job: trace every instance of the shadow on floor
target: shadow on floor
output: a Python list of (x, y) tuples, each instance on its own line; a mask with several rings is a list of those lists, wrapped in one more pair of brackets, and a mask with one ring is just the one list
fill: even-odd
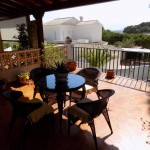
[[(1, 128), (3, 126), (0, 126), (0, 143), (1, 150), (78, 150), (76, 149), (81, 150), (79, 149), (86, 150), (95, 150), (95, 147), (92, 135), (90, 132), (83, 128), (81, 129), (76, 125), (72, 126), (71, 128), (71, 132), (70, 136), (67, 132), (67, 117), (63, 115), (63, 119), (62, 126), (63, 124), (62, 130), (63, 128), (62, 134), (59, 130), (59, 118), (57, 113), (55, 116), (55, 124), (56, 128), (54, 132), (54, 130), (51, 123), (46, 120), (42, 119), (37, 123), (31, 126), (26, 142), (25, 146), (23, 146), (24, 138), (24, 128), (25, 120), (22, 118), (18, 117), (15, 123), (12, 131), (10, 135), (9, 136), (8, 131), (3, 131)], [(103, 138), (97, 137), (98, 145), (99, 149), (104, 150), (119, 150), (118, 148), (112, 145), (107, 145), (109, 144), (105, 143), (105, 139), (111, 135), (105, 135), (107, 136)], [(6, 123), (9, 123), (11, 119), (11, 115), (12, 111), (8, 113), (8, 117), (6, 113), (4, 117), (10, 120)], [(7, 110), (11, 108), (10, 104), (9, 107), (5, 107), (5, 109), (2, 113), (7, 112), (6, 108)], [(8, 126), (5, 130), (6, 130), (10, 129), (9, 128)], [(1, 118), (1, 125), (3, 121)]]

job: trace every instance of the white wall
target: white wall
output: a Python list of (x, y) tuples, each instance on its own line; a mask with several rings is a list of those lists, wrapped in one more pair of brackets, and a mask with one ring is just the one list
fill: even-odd
[(71, 25), (54, 25), (56, 26), (49, 25), (45, 25), (43, 26), (44, 34), (44, 39), (47, 41), (65, 41), (66, 36), (70, 36), (72, 39), (74, 36), (75, 30), (75, 26)]
[(43, 26), (44, 32), (44, 39), (47, 41), (65, 41), (66, 36), (70, 36), (72, 39), (73, 40), (83, 39), (87, 39), (91, 42), (97, 42), (102, 41), (102, 25), (99, 23), (97, 22), (93, 24), (76, 25), (45, 25)]
[(1, 31), (2, 40), (18, 40), (13, 38), (14, 34), (16, 37), (18, 34), (18, 30), (17, 32), (16, 28), (2, 28), (4, 29), (0, 29)]
[(61, 32), (60, 30), (61, 34), (61, 40), (64, 41), (66, 40), (64, 39), (68, 36), (71, 36), (69, 37), (74, 38), (75, 30), (75, 26), (73, 25), (61, 25), (61, 30), (60, 28)]
[(49, 25), (45, 25), (43, 26), (44, 34), (44, 40), (49, 41), (54, 41), (58, 40), (59, 42), (60, 38), (60, 25), (50, 26), (51, 25), (47, 26)]
[(102, 41), (102, 25), (98, 24), (100, 23), (96, 23), (95, 23), (93, 28), (92, 26), (92, 42), (97, 42)]
[(102, 26), (100, 24), (96, 23), (95, 24), (79, 25), (76, 27), (76, 35), (75, 40), (82, 39), (89, 39), (90, 42), (98, 42), (102, 40)]
[(77, 25), (79, 26), (76, 26), (76, 35), (74, 40), (83, 39), (89, 39), (91, 42), (92, 37), (91, 36), (92, 29), (90, 25), (83, 25), (85, 26), (81, 25)]

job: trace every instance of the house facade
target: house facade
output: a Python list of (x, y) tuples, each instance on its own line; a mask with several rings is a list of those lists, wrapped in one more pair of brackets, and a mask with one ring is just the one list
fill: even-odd
[(66, 37), (69, 36), (71, 37), (73, 41), (81, 41), (98, 42), (102, 41), (102, 24), (97, 20), (83, 21), (83, 19), (81, 16), (79, 20), (73, 17), (66, 17), (68, 18), (63, 18), (55, 19), (46, 23), (43, 24), (44, 34), (44, 40), (47, 41), (60, 42), (64, 42)]

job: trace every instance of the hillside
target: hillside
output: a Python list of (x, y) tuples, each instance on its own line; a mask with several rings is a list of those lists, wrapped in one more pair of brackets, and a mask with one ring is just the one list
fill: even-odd
[(150, 33), (150, 22), (144, 22), (138, 25), (134, 25), (133, 27), (133, 25), (125, 27), (123, 31), (123, 33), (132, 33), (130, 34), (135, 33)]

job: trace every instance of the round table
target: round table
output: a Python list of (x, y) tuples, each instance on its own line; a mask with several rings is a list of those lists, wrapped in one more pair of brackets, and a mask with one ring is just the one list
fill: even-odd
[(68, 74), (67, 81), (68, 82), (56, 82), (56, 79), (54, 74), (50, 75), (49, 75), (41, 79), (37, 84), (39, 86), (40, 90), (40, 95), (42, 92), (43, 91), (56, 92), (57, 94), (57, 101), (59, 113), (60, 127), (60, 131), (62, 128), (62, 120), (63, 106), (63, 102), (67, 101), (66, 100), (66, 92), (71, 92), (81, 88), (82, 87), (84, 87), (85, 83), (85, 79), (81, 76), (74, 74)]

